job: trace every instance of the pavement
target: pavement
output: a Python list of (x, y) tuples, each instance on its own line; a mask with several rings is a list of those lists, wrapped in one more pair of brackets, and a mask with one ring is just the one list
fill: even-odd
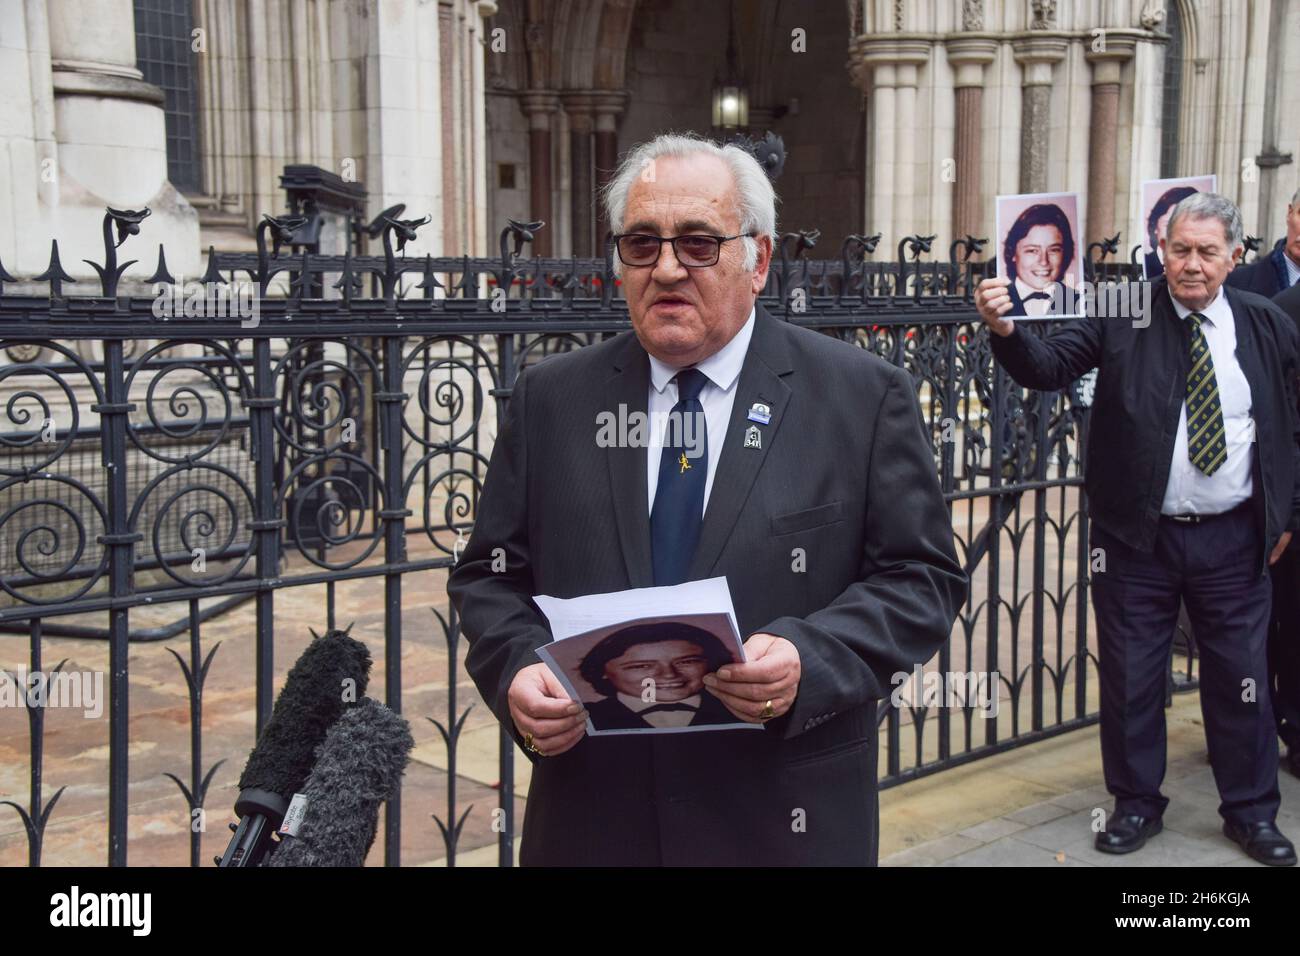
[[(1091, 847), (1094, 820), (1112, 807), (1102, 784), (1098, 731), (1094, 726), (1015, 749), (881, 792), (881, 862), (885, 865), (1042, 865), (1046, 866), (1257, 865), (1222, 835), (1196, 692), (1177, 695), (1169, 715), (1166, 829), (1137, 854), (1119, 857), (1097, 854)], [(432, 608), (445, 601), (445, 573), (430, 571), (403, 575), (402, 709), (411, 724), (416, 743), (402, 792), (401, 863), (408, 866), (446, 866), (448, 853), (438, 822), (464, 818), (455, 864), (496, 866), (500, 801), (499, 728), (464, 671), (465, 642), (452, 649)], [(191, 821), (186, 801), (167, 773), (189, 782), (192, 764), (189, 693), (171, 649), (190, 661), (189, 635), (183, 632), (172, 640), (131, 645), (127, 861), (132, 865), (188, 865)], [(204, 656), (221, 641), (203, 690), (201, 769), (221, 761), (208, 792), (200, 858), (204, 866), (225, 848), (240, 769), (254, 742), (255, 607), (251, 602), (203, 624), (199, 651)], [(47, 709), (42, 761), (44, 801), (66, 787), (50, 817), (42, 858), (46, 865), (101, 866), (107, 861), (108, 718)], [(276, 592), (276, 686), (310, 638), (309, 627), (324, 627), (325, 588), (313, 585)], [(371, 578), (342, 582), (334, 589), (339, 621), (369, 647), (375, 660), (371, 694), (382, 697), (385, 662), (384, 615)], [(30, 754), (27, 717), (21, 708), (0, 707), (0, 798), (28, 806)], [(47, 637), (42, 643), (46, 669), (66, 658), (65, 670), (103, 672), (109, 665), (104, 641)], [(0, 866), (27, 865), (27, 836), (18, 813), (0, 805)], [(1294, 840), (1300, 838), (1300, 781), (1283, 771), (1280, 828)], [(0, 634), (0, 666), (12, 671), (27, 663), (28, 639)], [(143, 629), (183, 615), (184, 604), (133, 610), (132, 625)], [(530, 764), (516, 751), (514, 816), (522, 822)], [(435, 719), (446, 727), (467, 709), (453, 767)], [(370, 853), (369, 865), (383, 864), (382, 839)], [(103, 624), (104, 615), (84, 615), (77, 622)]]
[[(1163, 832), (1149, 839), (1142, 851), (1124, 855), (1102, 854), (1092, 847), (1096, 827), (1100, 827), (1114, 805), (1102, 784), (1099, 733), (1095, 725), (886, 790), (881, 795), (881, 866), (991, 866), (1198, 867), (1261, 866), (1222, 834), (1217, 792), (1207, 758), (1197, 692), (1176, 695), (1173, 706), (1166, 711), (1169, 739), (1167, 773), (1162, 791), (1170, 801), (1165, 813)], [(1284, 770), (1278, 774), (1282, 803), (1277, 826), (1294, 842), (1300, 839), (1300, 780)]]

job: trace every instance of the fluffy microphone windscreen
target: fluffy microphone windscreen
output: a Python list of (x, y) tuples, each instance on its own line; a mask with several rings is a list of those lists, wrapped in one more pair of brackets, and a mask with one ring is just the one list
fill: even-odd
[(306, 811), (296, 836), (284, 837), (265, 865), (273, 867), (361, 867), (376, 835), (380, 805), (398, 793), (413, 741), (408, 722), (377, 701), (367, 698), (351, 708), (328, 730), (302, 794), (307, 798)]
[(371, 659), (366, 645), (335, 629), (312, 641), (291, 669), (260, 739), (252, 751), (239, 781), (240, 790), (254, 789), (270, 791), (288, 797), (301, 790), (315, 759), (315, 752), (329, 729), (352, 702), (361, 699), (367, 686)]

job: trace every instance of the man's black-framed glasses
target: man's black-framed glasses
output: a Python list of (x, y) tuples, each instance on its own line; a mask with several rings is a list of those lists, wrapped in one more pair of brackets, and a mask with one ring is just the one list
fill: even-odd
[(722, 243), (751, 235), (721, 236), (698, 234), (664, 237), (646, 234), (621, 234), (614, 237), (619, 258), (625, 266), (645, 266), (655, 264), (659, 259), (662, 243), (671, 242), (675, 256), (682, 265), (689, 268), (707, 267), (716, 265), (719, 260)]

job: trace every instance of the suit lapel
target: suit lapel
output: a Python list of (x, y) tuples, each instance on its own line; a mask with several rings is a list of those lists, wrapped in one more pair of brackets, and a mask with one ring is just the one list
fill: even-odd
[[(717, 562), (744, 505), (755, 480), (774, 443), (785, 414), (791, 390), (782, 377), (792, 371), (782, 323), (770, 315), (761, 304), (756, 306), (755, 327), (738, 381), (733, 405), (689, 577), (690, 581), (706, 577)], [(631, 588), (653, 586), (647, 482), (647, 447), (614, 447), (605, 449), (616, 526)], [(615, 374), (605, 383), (605, 408), (621, 418), (619, 408), (647, 413), (649, 386), (649, 358), (634, 335), (629, 335), (626, 345), (617, 352), (614, 362)], [(766, 426), (748, 421), (747, 415), (756, 401), (770, 406), (771, 420)], [(745, 434), (752, 424), (758, 429), (761, 445), (757, 448), (744, 448)]]
[[(792, 390), (782, 377), (792, 370), (783, 327), (759, 304), (756, 309), (755, 327), (736, 387), (736, 392), (716, 474), (711, 489), (698, 544), (689, 575), (690, 581), (708, 577), (721, 553), (741, 512), (760, 469), (770, 454), (782, 423)], [(772, 420), (766, 425), (749, 422), (747, 413), (756, 401), (770, 406)], [(761, 444), (759, 448), (744, 448), (745, 435), (751, 424), (757, 429)]]
[[(648, 512), (647, 449), (643, 444), (625, 448), (616, 443), (605, 450), (615, 522), (630, 586), (634, 588), (653, 586), (653, 577)], [(634, 333), (629, 333), (625, 346), (615, 355), (615, 373), (606, 383), (604, 408), (621, 419), (620, 409), (626, 409), (628, 414), (637, 411), (644, 415), (647, 411), (649, 383), (649, 359)]]

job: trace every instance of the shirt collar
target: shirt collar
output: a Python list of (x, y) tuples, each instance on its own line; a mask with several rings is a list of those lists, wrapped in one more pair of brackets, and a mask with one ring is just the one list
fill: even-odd
[[(1218, 325), (1226, 317), (1231, 319), (1231, 309), (1227, 302), (1223, 286), (1221, 285), (1214, 300), (1203, 309), (1199, 310), (1211, 325)], [(1170, 298), (1179, 319), (1184, 321), (1194, 311), (1177, 300), (1170, 290)]]
[[(616, 696), (628, 709), (638, 714), (659, 702), (655, 701), (645, 701), (640, 696), (626, 694), (619, 692)], [(688, 706), (698, 710), (702, 703), (700, 694), (696, 694), (681, 700), (673, 702)]]
[(1296, 285), (1297, 281), (1300, 280), (1300, 265), (1293, 261), (1287, 253), (1284, 247), (1282, 256), (1287, 275), (1288, 283), (1288, 287)]
[(1033, 287), (1024, 282), (1018, 275), (1015, 280), (1016, 289), (1022, 301), (1026, 299), (1029, 295), (1041, 292), (1047, 294), (1050, 298), (1052, 285), (1045, 289), (1040, 290)]
[[(746, 322), (724, 346), (712, 355), (693, 366), (705, 374), (706, 378), (724, 392), (728, 391), (738, 378), (743, 365), (755, 322), (756, 306), (751, 308), (751, 312)], [(653, 355), (649, 355), (652, 387), (661, 394), (680, 369), (664, 363)]]

